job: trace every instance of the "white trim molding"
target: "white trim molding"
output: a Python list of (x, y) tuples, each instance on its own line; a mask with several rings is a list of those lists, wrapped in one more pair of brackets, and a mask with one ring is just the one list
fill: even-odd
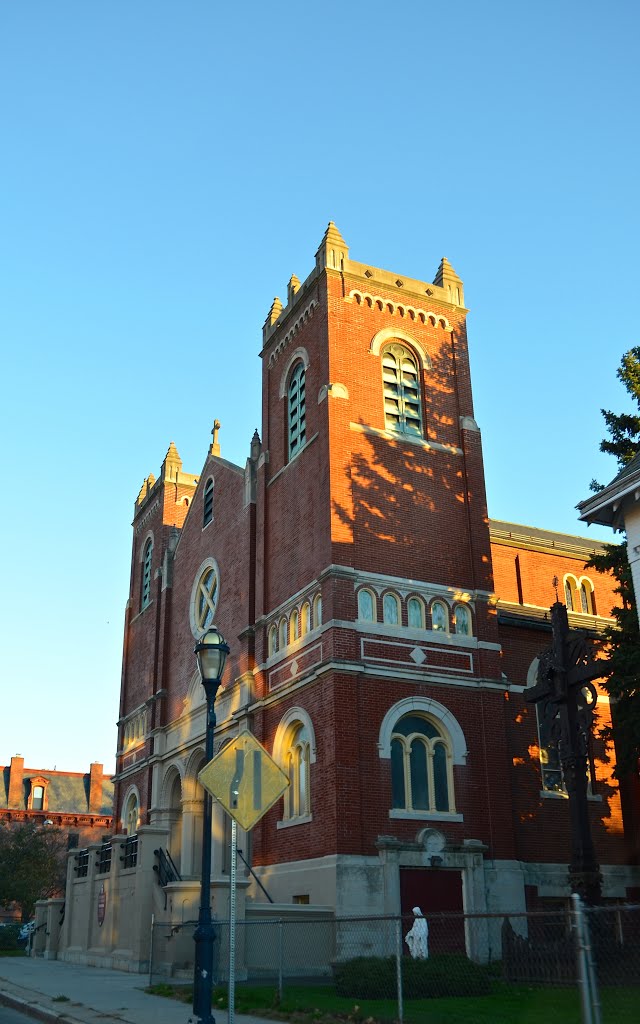
[(438, 721), (449, 735), (451, 740), (454, 764), (465, 765), (468, 752), (467, 743), (460, 725), (452, 712), (443, 705), (430, 698), (414, 696), (406, 698), (393, 705), (386, 714), (381, 725), (378, 744), (379, 758), (384, 759), (391, 759), (391, 740), (394, 727), (398, 720), (405, 715), (416, 712), (426, 714)]

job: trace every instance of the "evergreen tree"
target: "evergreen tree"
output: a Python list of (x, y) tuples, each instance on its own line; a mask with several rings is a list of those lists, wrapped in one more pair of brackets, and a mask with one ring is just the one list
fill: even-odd
[[(616, 457), (620, 469), (627, 465), (640, 449), (640, 414), (617, 414), (601, 409), (609, 435), (609, 439), (604, 439), (600, 445), (600, 450)], [(640, 412), (640, 346), (631, 349), (623, 355), (617, 374), (618, 379), (623, 383), (627, 392), (637, 405)]]
[[(637, 771), (640, 757), (640, 630), (636, 608), (632, 578), (625, 544), (607, 544), (604, 553), (593, 556), (587, 564), (602, 573), (611, 572), (617, 581), (615, 592), (621, 599), (611, 613), (617, 624), (604, 632), (609, 646), (609, 658), (612, 672), (605, 685), (612, 699), (613, 730), (605, 729), (603, 733), (608, 739), (615, 738), (617, 765), (615, 775), (619, 778), (630, 771)], [(617, 375), (638, 408), (638, 413), (616, 414), (603, 408), (602, 412), (609, 436), (601, 442), (600, 451), (615, 455), (620, 471), (640, 452), (640, 347), (634, 347), (624, 354)], [(592, 490), (601, 490), (601, 486), (593, 481)]]

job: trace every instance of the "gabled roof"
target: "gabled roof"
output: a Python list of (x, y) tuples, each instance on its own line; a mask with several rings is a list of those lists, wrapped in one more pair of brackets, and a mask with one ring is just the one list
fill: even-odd
[(590, 523), (595, 523), (609, 526), (616, 530), (624, 528), (622, 509), (623, 503), (636, 502), (640, 501), (640, 453), (638, 453), (617, 475), (605, 488), (577, 505), (580, 520)]

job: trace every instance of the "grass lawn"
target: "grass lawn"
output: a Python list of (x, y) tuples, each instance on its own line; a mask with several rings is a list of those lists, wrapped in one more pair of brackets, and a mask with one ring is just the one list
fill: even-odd
[[(582, 1024), (578, 992), (572, 989), (547, 989), (505, 985), (501, 982), (493, 982), (493, 993), (485, 996), (406, 1000), (404, 1006), (404, 1024), (520, 1024)], [(251, 986), (239, 985), (236, 990), (235, 1008), (238, 1013), (248, 1013), (273, 1019), (293, 1021), (297, 1024), (332, 1024), (345, 1021), (390, 1024), (398, 1019), (396, 1000), (366, 1000), (336, 996), (332, 986), (285, 986), (283, 1002), (278, 1006), (276, 990), (271, 986)], [(156, 984), (148, 991), (191, 1001), (191, 988)], [(603, 1024), (618, 1024), (638, 1018), (615, 1011), (603, 1015)], [(227, 1007), (226, 989), (218, 988), (214, 994), (214, 1009)]]

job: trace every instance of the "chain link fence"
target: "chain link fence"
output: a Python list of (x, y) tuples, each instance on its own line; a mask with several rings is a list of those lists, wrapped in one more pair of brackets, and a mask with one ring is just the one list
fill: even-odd
[[(511, 1021), (542, 1019), (570, 1024), (623, 1024), (640, 1021), (640, 906), (627, 905), (585, 908), (575, 896), (556, 911), (490, 915), (437, 914), (427, 915), (428, 939), (411, 956), (406, 940), (414, 919), (397, 917), (321, 919), (275, 917), (238, 922), (236, 944), (236, 982), (273, 986), (281, 1002), (290, 988), (324, 986), (347, 1006), (364, 1002), (384, 1019), (411, 1024), (424, 1021), (437, 1008), (440, 1020), (447, 1020), (447, 1006), (458, 1013), (473, 1005), (466, 1020)], [(194, 963), (194, 934), (197, 922), (153, 922), (150, 982), (192, 983)], [(215, 926), (214, 983), (227, 985), (229, 957), (229, 921), (216, 921)]]

